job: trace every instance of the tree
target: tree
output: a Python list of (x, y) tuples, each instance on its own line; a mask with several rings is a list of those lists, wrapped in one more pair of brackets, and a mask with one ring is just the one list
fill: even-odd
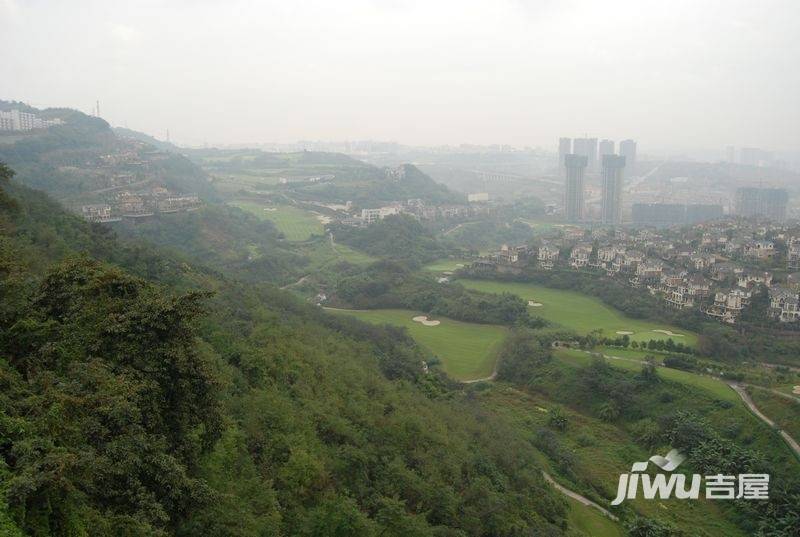
[(566, 430), (568, 424), (568, 420), (559, 407), (554, 407), (550, 409), (548, 417), (548, 422), (549, 426), (557, 430), (562, 431)]

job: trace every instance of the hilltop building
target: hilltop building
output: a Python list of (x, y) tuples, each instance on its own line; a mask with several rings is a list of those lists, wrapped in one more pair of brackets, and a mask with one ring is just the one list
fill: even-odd
[(0, 111), (0, 131), (27, 131), (48, 128), (55, 125), (59, 125), (63, 123), (61, 119), (41, 119), (38, 115), (21, 111), (16, 109), (6, 111)]

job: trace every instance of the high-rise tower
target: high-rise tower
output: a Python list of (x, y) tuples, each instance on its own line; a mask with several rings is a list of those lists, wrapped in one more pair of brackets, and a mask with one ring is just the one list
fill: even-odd
[(604, 139), (599, 142), (599, 157), (601, 160), (604, 155), (615, 155), (615, 145), (613, 140)]
[(602, 206), (601, 219), (602, 223), (617, 225), (622, 223), (622, 198), (623, 176), (626, 160), (624, 156), (608, 155), (602, 156)]
[(583, 220), (584, 198), (584, 173), (588, 163), (588, 159), (585, 155), (567, 154), (565, 157), (566, 180), (565, 185), (565, 216), (568, 222), (577, 222)]
[(619, 155), (625, 157), (626, 161), (626, 167), (629, 173), (634, 173), (637, 157), (637, 145), (635, 141), (630, 139), (619, 142)]
[(597, 158), (597, 138), (575, 138), (573, 144), (573, 153), (576, 154), (586, 156), (588, 160), (588, 168), (593, 171), (596, 170)]
[(565, 176), (565, 159), (566, 155), (572, 153), (572, 142), (571, 138), (565, 138), (563, 137), (559, 139), (558, 150), (558, 165), (560, 174), (562, 177)]

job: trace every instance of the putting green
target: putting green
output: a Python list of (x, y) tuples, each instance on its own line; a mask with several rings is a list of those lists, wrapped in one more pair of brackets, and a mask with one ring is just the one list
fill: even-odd
[(450, 376), (458, 380), (466, 381), (489, 377), (494, 372), (496, 348), (506, 336), (508, 330), (502, 326), (470, 323), (462, 322), (443, 317), (430, 317), (441, 322), (435, 326), (427, 326), (412, 319), (426, 314), (414, 311), (398, 309), (374, 310), (343, 310), (328, 308), (327, 311), (338, 314), (348, 314), (367, 322), (378, 324), (387, 324), (405, 327), (416, 342), (441, 360), (443, 370)]
[(458, 282), (469, 288), (492, 293), (509, 293), (517, 295), (525, 300), (543, 304), (539, 307), (531, 308), (531, 313), (554, 323), (576, 331), (584, 335), (596, 329), (602, 329), (604, 336), (614, 338), (622, 335), (617, 332), (628, 332), (631, 340), (641, 341), (673, 339), (674, 343), (682, 343), (692, 346), (697, 343), (697, 335), (681, 328), (654, 322), (629, 318), (617, 310), (606, 305), (598, 299), (577, 292), (550, 288), (530, 283), (506, 282), (483, 280), (459, 279)]

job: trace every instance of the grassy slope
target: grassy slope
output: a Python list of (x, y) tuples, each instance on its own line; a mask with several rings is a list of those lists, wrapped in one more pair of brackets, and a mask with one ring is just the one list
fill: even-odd
[(775, 422), (781, 428), (785, 430), (791, 436), (796, 439), (800, 438), (800, 403), (794, 400), (775, 394), (771, 393), (767, 390), (750, 387), (748, 391), (758, 409)]
[(453, 378), (460, 380), (472, 380), (491, 376), (495, 363), (495, 348), (503, 339), (507, 332), (506, 328), (494, 325), (485, 325), (461, 322), (446, 318), (436, 318), (442, 322), (439, 326), (425, 326), (411, 319), (415, 316), (423, 314), (408, 310), (372, 310), (368, 311), (334, 310), (329, 311), (352, 315), (364, 321), (379, 324), (390, 324), (407, 328), (411, 336), (422, 346), (441, 359), (444, 371)]
[(287, 240), (294, 241), (303, 241), (308, 239), (313, 235), (319, 235), (324, 233), (323, 225), (311, 212), (287, 205), (270, 205), (248, 202), (236, 202), (231, 204), (256, 215), (263, 219), (272, 221), (278, 229), (283, 233)]
[[(564, 450), (574, 453), (575, 461), (572, 470), (577, 478), (572, 480), (559, 473), (553, 462), (542, 461), (557, 480), (567, 487), (586, 496), (615, 513), (622, 514), (621, 509), (631, 505), (639, 515), (671, 521), (683, 529), (691, 528), (690, 535), (708, 537), (744, 535), (712, 501), (689, 502), (677, 499), (650, 501), (639, 498), (616, 508), (609, 505), (616, 492), (619, 474), (630, 470), (632, 462), (646, 459), (652, 454), (637, 445), (626, 431), (616, 425), (603, 422), (552, 402), (538, 395), (519, 391), (503, 384), (497, 384), (481, 394), (481, 399), (485, 404), (534, 438), (538, 429), (547, 425), (549, 410), (555, 406), (560, 407), (570, 423), (564, 433), (556, 433)], [(604, 535), (601, 531), (607, 531), (609, 536), (614, 528), (605, 524), (587, 535)]]
[(670, 336), (652, 330), (656, 329), (670, 330), (685, 337), (672, 337), (673, 341), (691, 345), (696, 345), (697, 335), (680, 328), (648, 321), (629, 318), (620, 312), (604, 304), (598, 299), (575, 292), (553, 289), (529, 283), (503, 282), (480, 280), (461, 279), (458, 281), (467, 287), (487, 292), (498, 293), (506, 292), (518, 295), (524, 299), (542, 303), (542, 307), (532, 308), (532, 313), (580, 333), (587, 333), (595, 329), (602, 329), (605, 336), (616, 337), (616, 331), (632, 331), (631, 340), (646, 341), (653, 339), (667, 340)]
[[(707, 391), (718, 399), (730, 401), (736, 403), (741, 403), (740, 399), (732, 389), (724, 382), (715, 378), (684, 371), (659, 366), (658, 373), (662, 378), (684, 384)], [(573, 349), (558, 350), (556, 354), (560, 359), (572, 361), (587, 366), (593, 358), (587, 353)], [(633, 358), (623, 359), (607, 359), (608, 363), (615, 367), (639, 373), (643, 366)], [(618, 353), (614, 350), (610, 350), (606, 354), (613, 357)]]
[(596, 537), (623, 537), (624, 533), (620, 525), (599, 513), (596, 509), (584, 505), (570, 498), (566, 498), (569, 508), (567, 520), (570, 527), (573, 531), (573, 535), (577, 536)]

